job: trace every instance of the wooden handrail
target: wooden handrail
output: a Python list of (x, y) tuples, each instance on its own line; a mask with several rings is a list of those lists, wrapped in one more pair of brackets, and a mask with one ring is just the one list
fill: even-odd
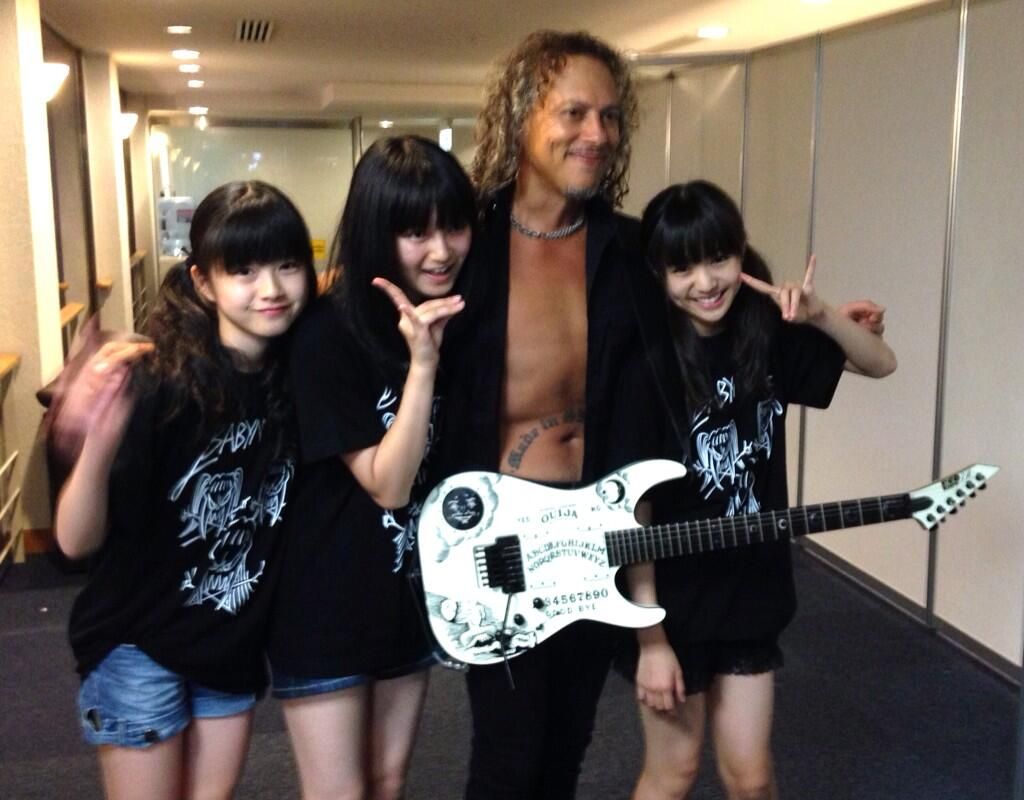
[(62, 329), (66, 327), (76, 319), (83, 311), (85, 307), (84, 304), (72, 302), (64, 305), (60, 311), (60, 321)]
[(1, 380), (14, 370), (20, 361), (20, 356), (15, 353), (0, 353), (0, 380)]

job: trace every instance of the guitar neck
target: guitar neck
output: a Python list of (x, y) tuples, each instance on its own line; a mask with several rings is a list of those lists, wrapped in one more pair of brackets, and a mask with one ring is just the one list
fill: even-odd
[(926, 499), (914, 498), (906, 493), (879, 497), (803, 506), (765, 512), (613, 531), (606, 533), (607, 553), (611, 567), (672, 557), (725, 550), (759, 543), (783, 541), (809, 534), (856, 527), (910, 518), (914, 512), (930, 505)]

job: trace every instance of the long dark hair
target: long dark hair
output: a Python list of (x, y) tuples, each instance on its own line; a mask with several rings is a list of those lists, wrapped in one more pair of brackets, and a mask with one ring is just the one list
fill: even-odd
[[(392, 302), (370, 282), (378, 275), (407, 290), (398, 258), (396, 237), (406, 231), (427, 229), (436, 213), (435, 225), (441, 229), (454, 230), (473, 225), (476, 217), (474, 193), (467, 175), (455, 158), (429, 139), (408, 135), (381, 139), (373, 143), (356, 165), (342, 217), (332, 244), (329, 261), (334, 277), (328, 290), (338, 305), (346, 331), (389, 377), (403, 376), (408, 364), (408, 349), (397, 328), (398, 316)], [(471, 272), (465, 263), (455, 288), (468, 300)]]
[[(173, 394), (167, 418), (172, 418), (190, 404), (198, 409), (200, 420), (196, 436), (209, 436), (229, 415), (242, 410), (235, 364), (237, 358), (219, 340), (217, 308), (197, 292), (190, 271), (193, 266), (206, 278), (216, 268), (232, 274), (250, 265), (289, 261), (301, 265), (307, 281), (307, 300), (315, 292), (316, 282), (309, 232), (297, 208), (280, 190), (259, 180), (227, 183), (210, 192), (196, 208), (190, 230), (191, 255), (166, 273), (145, 331), (156, 343), (151, 372)], [(285, 336), (271, 341), (259, 372), (267, 400), (267, 415), (282, 431), (290, 413), (284, 383)]]
[[(742, 272), (768, 282), (772, 281), (770, 270), (760, 255), (748, 244), (746, 231), (739, 208), (726, 193), (714, 184), (703, 180), (669, 186), (653, 198), (644, 210), (641, 226), (646, 264), (663, 283), (667, 270), (683, 268), (705, 262), (714, 262), (735, 256), (740, 257)], [(770, 299), (741, 285), (724, 320), (731, 337), (731, 353), (739, 393), (748, 395), (768, 388), (770, 344), (779, 321), (779, 313)], [(685, 313), (669, 302), (671, 327), (680, 364), (689, 412), (694, 413), (715, 398), (710, 371), (695, 328)]]

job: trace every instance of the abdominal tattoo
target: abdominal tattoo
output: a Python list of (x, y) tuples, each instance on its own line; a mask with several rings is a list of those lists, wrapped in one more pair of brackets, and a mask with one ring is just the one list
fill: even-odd
[(507, 457), (507, 465), (511, 473), (518, 470), (526, 453), (544, 430), (549, 430), (564, 425), (577, 423), (584, 424), (584, 408), (571, 408), (559, 415), (546, 416), (539, 419), (538, 424), (521, 434), (515, 446)]

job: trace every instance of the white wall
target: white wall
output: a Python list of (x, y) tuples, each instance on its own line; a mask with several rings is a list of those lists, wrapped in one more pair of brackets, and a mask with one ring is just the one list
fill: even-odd
[[(636, 154), (645, 191), (659, 190), (652, 166), (663, 162), (665, 138), (659, 115), (670, 102), (672, 115), (671, 181), (705, 176), (729, 188), (733, 165), (743, 164), (743, 207), (752, 242), (765, 253), (778, 278), (798, 279), (811, 248), (819, 254), (818, 290), (832, 303), (868, 296), (888, 307), (886, 337), (901, 360), (897, 374), (880, 383), (848, 375), (828, 412), (808, 412), (803, 472), (795, 475), (797, 414), (790, 419), (791, 490), (799, 478), (805, 503), (900, 492), (931, 482), (937, 461), (941, 475), (978, 460), (1003, 467), (989, 490), (939, 529), (933, 607), (940, 626), (969, 641), (997, 666), (1020, 665), (1024, 616), (1024, 544), (1016, 499), (1024, 493), (1024, 387), (1019, 366), (1024, 320), (1017, 307), (1023, 295), (1024, 123), (1024, 4), (1018, 0), (973, 0), (968, 8), (961, 142), (957, 150), (956, 120), (960, 4), (939, 5), (926, 12), (880, 21), (750, 56), (745, 103), (736, 122), (736, 97), (743, 97), (742, 65), (716, 66), (715, 80), (690, 69), (676, 75), (669, 100), (650, 87), (641, 97), (656, 126), (640, 132), (643, 151)], [(832, 555), (921, 610), (927, 605), (929, 535), (911, 521), (814, 537)], [(948, 342), (942, 350), (943, 319), (948, 319)], [(955, 197), (954, 226), (948, 226), (951, 197)], [(953, 194), (951, 179), (954, 163), (959, 171)], [(950, 279), (947, 298), (944, 292), (947, 263)], [(733, 135), (745, 125), (745, 141)]]

